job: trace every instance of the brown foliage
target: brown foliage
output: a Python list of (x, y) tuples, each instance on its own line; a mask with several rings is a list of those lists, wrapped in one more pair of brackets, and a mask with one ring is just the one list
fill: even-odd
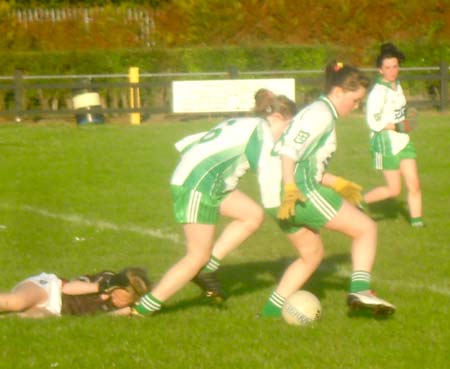
[[(377, 2), (370, 0), (175, 0), (163, 2), (157, 10), (150, 8), (142, 9), (153, 18), (156, 26), (151, 31), (151, 44), (162, 47), (283, 44), (308, 45), (323, 43), (347, 46), (354, 51), (363, 50), (368, 46), (388, 40), (434, 42), (450, 39), (450, 0), (386, 0)], [(5, 35), (0, 45), (3, 49), (35, 49), (48, 50), (65, 49), (116, 48), (149, 46), (149, 37), (144, 37), (142, 20), (129, 21), (126, 16), (127, 8), (108, 5), (101, 12), (93, 13), (88, 26), (82, 19), (51, 22), (44, 21), (24, 23), (18, 22), (8, 16), (8, 7), (3, 3), (0, 7), (0, 31)]]
[(244, 44), (267, 43), (300, 44), (331, 43), (361, 48), (368, 44), (389, 40), (410, 40), (435, 41), (450, 39), (450, 2), (446, 0), (430, 0), (426, 2), (419, 0), (385, 0), (377, 3), (372, 0), (268, 0), (264, 1), (252, 0), (243, 1), (203, 0), (187, 2), (180, 0), (174, 0), (159, 10), (156, 21), (158, 33), (164, 34), (166, 43), (171, 46), (198, 45)]

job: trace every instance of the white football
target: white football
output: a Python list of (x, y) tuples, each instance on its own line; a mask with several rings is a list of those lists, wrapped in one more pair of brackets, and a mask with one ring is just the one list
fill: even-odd
[(319, 299), (313, 293), (303, 290), (299, 290), (287, 298), (282, 309), (282, 316), (287, 323), (293, 325), (307, 325), (320, 318), (322, 309)]

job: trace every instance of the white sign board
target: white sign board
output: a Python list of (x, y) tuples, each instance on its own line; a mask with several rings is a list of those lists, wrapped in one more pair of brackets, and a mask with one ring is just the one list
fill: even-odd
[(282, 94), (295, 101), (295, 79), (291, 78), (284, 79), (246, 79), (218, 80), (176, 81), (172, 81), (172, 109), (174, 113), (199, 113), (251, 111), (254, 105), (254, 96), (257, 90), (264, 88), (271, 90), (276, 94)]

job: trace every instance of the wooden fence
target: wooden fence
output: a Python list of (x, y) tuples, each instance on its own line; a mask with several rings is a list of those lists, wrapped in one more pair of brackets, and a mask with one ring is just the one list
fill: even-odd
[[(227, 71), (204, 73), (140, 73), (138, 83), (130, 82), (128, 74), (83, 75), (63, 75), (31, 76), (18, 71), (12, 76), (0, 76), (0, 115), (9, 120), (33, 119), (37, 120), (49, 116), (72, 116), (77, 112), (73, 106), (73, 97), (81, 91), (97, 91), (100, 96), (101, 106), (94, 108), (96, 112), (109, 116), (131, 113), (140, 113), (144, 119), (154, 113), (171, 113), (172, 98), (171, 87), (174, 80), (249, 78), (296, 78), (296, 101), (299, 107), (309, 102), (321, 93), (322, 81), (322, 70), (264, 71), (239, 71), (233, 68)], [(424, 109), (433, 109), (447, 112), (449, 105), (449, 66), (447, 62), (441, 62), (440, 66), (432, 67), (402, 68), (402, 85), (410, 105)], [(133, 97), (139, 96), (139, 103), (133, 106), (129, 105)], [(377, 73), (376, 69), (368, 68), (366, 72), (373, 76)]]

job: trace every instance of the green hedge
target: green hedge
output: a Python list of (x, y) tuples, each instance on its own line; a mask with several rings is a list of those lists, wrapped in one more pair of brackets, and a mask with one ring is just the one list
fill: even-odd
[(88, 74), (125, 73), (129, 66), (138, 66), (144, 72), (154, 73), (161, 72), (197, 72), (226, 71), (231, 67), (235, 67), (241, 70), (267, 70), (276, 69), (280, 70), (313, 69), (321, 68), (331, 57), (339, 54), (339, 49), (325, 44), (324, 46), (274, 46), (247, 48), (239, 47), (207, 48), (163, 49), (154, 49), (75, 52), (0, 52), (0, 75), (12, 75), (15, 69), (21, 69), (30, 75), (63, 74)]
[[(199, 72), (226, 71), (233, 67), (243, 71), (295, 70), (304, 69), (322, 69), (326, 62), (332, 58), (351, 60), (351, 51), (328, 45), (317, 46), (270, 46), (245, 48), (241, 47), (226, 47), (218, 48), (204, 47), (176, 49), (103, 50), (83, 52), (0, 52), (0, 75), (12, 75), (16, 69), (22, 69), (28, 74), (33, 75), (126, 73), (129, 66), (138, 66), (142, 72), (154, 73), (163, 72)], [(431, 45), (409, 43), (411, 44), (399, 45), (407, 57), (405, 66), (437, 66), (441, 60), (450, 60), (450, 42)], [(378, 46), (367, 48), (364, 60), (351, 61), (362, 66), (373, 66), (373, 61), (378, 51)]]

